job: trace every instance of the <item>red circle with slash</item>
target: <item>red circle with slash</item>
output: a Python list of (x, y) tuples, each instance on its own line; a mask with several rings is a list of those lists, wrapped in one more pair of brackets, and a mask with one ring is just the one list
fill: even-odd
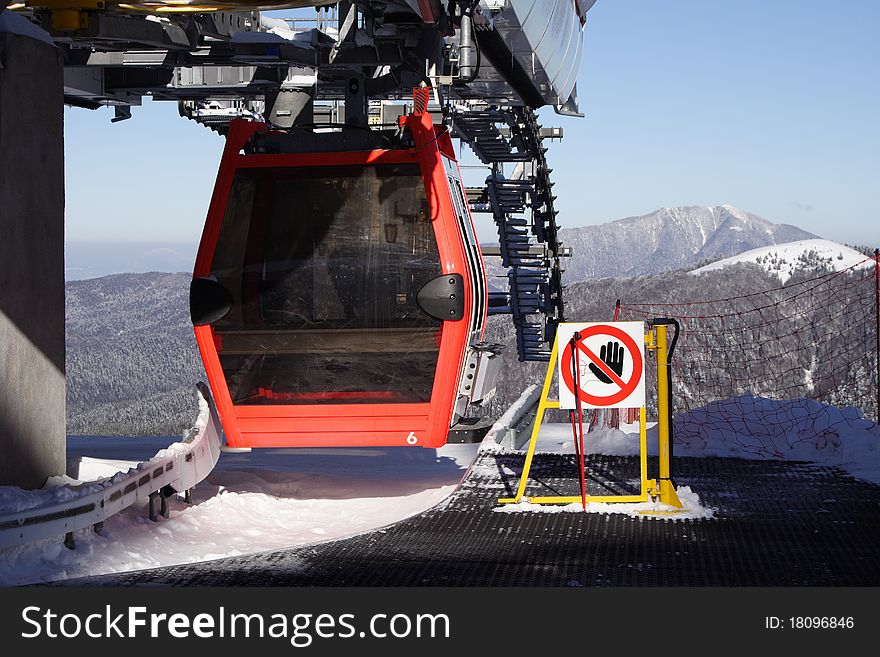
[[(599, 396), (588, 393), (582, 389), (578, 389), (575, 393), (575, 385), (571, 366), (573, 357), (571, 341), (566, 345), (562, 358), (562, 364), (569, 364), (561, 372), (563, 379), (569, 390), (583, 402), (598, 406), (607, 406), (621, 402), (632, 394), (640, 381), (643, 363), (640, 350), (631, 336), (619, 328), (611, 325), (594, 325), (578, 332), (581, 337), (575, 345), (610, 378), (618, 383), (620, 390), (608, 396)], [(608, 368), (606, 364), (583, 343), (585, 339), (596, 335), (608, 335), (621, 341), (631, 356), (633, 363), (632, 373), (628, 381), (624, 381)]]

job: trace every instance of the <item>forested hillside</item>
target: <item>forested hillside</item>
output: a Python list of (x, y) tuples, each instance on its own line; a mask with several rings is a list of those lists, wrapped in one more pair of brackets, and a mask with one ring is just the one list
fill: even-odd
[(146, 274), (123, 274), (66, 283), (66, 305), (68, 432), (75, 434), (119, 434), (142, 435), (176, 434), (188, 428), (195, 417), (194, 383), (204, 378), (188, 315), (188, 291), (190, 276), (183, 274), (150, 273)]
[[(695, 314), (706, 319), (682, 319), (684, 336), (676, 355), (677, 407), (683, 409), (736, 394), (751, 393), (777, 398), (810, 397), (834, 404), (861, 406), (870, 417), (874, 412), (874, 323), (872, 270), (859, 269), (841, 274), (828, 273), (827, 264), (818, 261), (792, 275), (783, 287), (776, 275), (753, 263), (742, 263), (696, 275), (683, 270), (633, 278), (602, 278), (571, 284), (566, 289), (566, 317), (571, 321), (610, 321), (618, 298), (624, 305), (623, 319), (646, 319), (661, 313), (683, 318)], [(190, 425), (195, 415), (194, 382), (204, 379), (188, 314), (188, 274), (122, 274), (67, 284), (68, 431), (74, 433), (151, 435), (180, 433)], [(513, 329), (508, 317), (490, 318), (487, 340), (507, 345), (497, 395), (479, 414), (498, 416), (528, 384), (542, 381), (545, 364), (517, 362)], [(695, 307), (686, 304), (709, 299), (722, 301)], [(683, 304), (640, 308), (644, 304)]]
[[(874, 317), (875, 289), (872, 269), (857, 268), (837, 274), (821, 266), (795, 272), (783, 287), (776, 275), (753, 263), (743, 263), (696, 275), (683, 271), (625, 279), (599, 279), (573, 284), (566, 289), (566, 318), (570, 321), (610, 321), (618, 298), (623, 304), (621, 320), (646, 320), (663, 315), (681, 319), (682, 337), (675, 354), (674, 376), (675, 408), (680, 411), (736, 395), (753, 394), (777, 399), (812, 398), (834, 405), (859, 407), (869, 418), (876, 418), (876, 329)], [(492, 318), (488, 339), (507, 345), (497, 398), (489, 403), (489, 414), (498, 415), (517, 397), (525, 384), (543, 381), (545, 365), (517, 363), (513, 330), (507, 318)], [(653, 360), (649, 360), (648, 383), (654, 381)]]

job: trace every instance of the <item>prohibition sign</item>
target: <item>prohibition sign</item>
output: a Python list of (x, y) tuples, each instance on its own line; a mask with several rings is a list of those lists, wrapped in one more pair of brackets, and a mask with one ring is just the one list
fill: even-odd
[[(615, 392), (607, 396), (592, 395), (581, 388), (577, 390), (573, 378), (572, 367), (573, 355), (571, 342), (567, 343), (563, 352), (561, 374), (567, 387), (581, 401), (596, 407), (610, 406), (624, 400), (634, 392), (641, 379), (643, 366), (641, 351), (631, 336), (619, 328), (611, 325), (593, 325), (578, 332), (581, 337), (576, 343), (576, 348), (599, 368), (615, 385)], [(588, 347), (584, 344), (584, 340), (595, 335), (608, 335), (620, 340), (633, 362), (632, 372), (627, 382), (622, 379)]]

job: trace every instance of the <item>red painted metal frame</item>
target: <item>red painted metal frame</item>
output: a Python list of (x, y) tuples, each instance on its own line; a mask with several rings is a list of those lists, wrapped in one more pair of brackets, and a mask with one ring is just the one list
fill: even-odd
[(268, 130), (265, 124), (239, 120), (231, 123), (194, 269), (194, 277), (208, 277), (236, 170), (244, 168), (418, 163), (422, 173), (440, 257), (442, 274), (459, 273), (464, 277), (465, 315), (460, 321), (442, 323), (440, 349), (430, 403), (245, 405), (233, 404), (219, 358), (214, 332), (211, 326), (195, 326), (195, 336), (229, 445), (233, 447), (291, 447), (416, 445), (424, 447), (440, 447), (446, 442), (469, 338), (474, 287), (463, 236), (460, 232), (442, 158), (456, 159), (451, 140), (445, 127), (433, 125), (428, 113), (410, 115), (403, 121), (415, 141), (415, 148), (361, 152), (295, 154), (242, 154), (241, 150), (255, 133)]

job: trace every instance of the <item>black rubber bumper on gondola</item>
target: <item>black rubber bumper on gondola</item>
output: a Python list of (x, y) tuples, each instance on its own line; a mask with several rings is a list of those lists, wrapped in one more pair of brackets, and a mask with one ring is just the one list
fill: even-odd
[(494, 423), (491, 419), (473, 417), (475, 418), (462, 418), (450, 428), (446, 442), (453, 444), (468, 444), (480, 443), (492, 427)]

